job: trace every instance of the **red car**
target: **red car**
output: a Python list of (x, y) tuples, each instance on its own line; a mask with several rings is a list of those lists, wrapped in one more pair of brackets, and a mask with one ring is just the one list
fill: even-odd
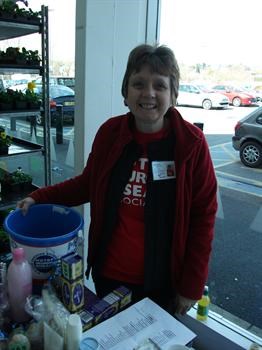
[(239, 88), (227, 85), (217, 85), (212, 87), (214, 90), (228, 97), (231, 104), (236, 107), (253, 105), (257, 103), (257, 101), (256, 97)]

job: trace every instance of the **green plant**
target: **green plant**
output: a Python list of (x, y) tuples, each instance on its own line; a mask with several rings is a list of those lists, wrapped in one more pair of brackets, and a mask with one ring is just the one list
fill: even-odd
[(0, 240), (1, 244), (8, 243), (9, 243), (9, 237), (8, 235), (2, 226), (0, 226)]
[(36, 86), (35, 82), (28, 82), (27, 87), (28, 85), (26, 92), (25, 91), (26, 99), (29, 105), (40, 106), (42, 99), (40, 94), (35, 92), (34, 90), (36, 87)]
[(6, 50), (6, 55), (8, 56), (12, 56), (10, 57), (16, 58), (16, 55), (17, 57), (19, 51), (19, 47), (8, 47)]
[[(27, 9), (23, 8), (19, 8), (19, 7), (14, 1), (6, 0), (2, 0), (2, 4), (0, 6), (0, 14), (4, 15), (5, 14), (10, 15), (14, 17), (19, 17), (29, 19), (33, 18), (38, 20), (40, 18), (41, 12), (38, 12), (34, 11), (30, 8)], [(22, 2), (28, 7), (28, 3), (27, 1), (19, 0)]]
[(35, 65), (39, 65), (41, 60), (41, 58), (38, 50), (28, 50), (24, 47), (21, 48), (17, 47), (8, 47), (4, 53), (4, 51), (0, 51), (0, 57), (1, 61), (6, 61), (6, 62), (22, 64)]
[(33, 104), (40, 105), (41, 101), (40, 95), (34, 92), (34, 90), (28, 89), (27, 89), (25, 93), (25, 97), (27, 102)]
[(0, 252), (1, 254), (7, 252), (11, 251), (10, 250), (9, 236), (2, 226), (1, 224), (0, 229)]
[(6, 182), (12, 185), (17, 184), (25, 183), (30, 182), (32, 182), (32, 176), (28, 174), (23, 172), (21, 168), (18, 168), (17, 170), (7, 175), (5, 179)]
[(12, 95), (14, 103), (15, 102), (27, 102), (26, 94), (24, 93), (20, 90), (16, 90)]
[(27, 63), (36, 64), (40, 64), (41, 59), (39, 54), (38, 50), (25, 50), (25, 48), (21, 48), (23, 53), (23, 49), (26, 51), (26, 55), (27, 55), (26, 57)]
[(5, 129), (3, 126), (0, 126), (0, 147), (3, 146), (7, 146), (9, 147), (11, 145), (12, 141), (12, 137), (6, 134)]
[(11, 104), (13, 104), (14, 99), (13, 95), (14, 97), (14, 91), (10, 89), (5, 90), (7, 91), (1, 91), (0, 94), (0, 103)]
[[(25, 92), (25, 93), (20, 90), (14, 90), (8, 89), (5, 91), (1, 91), (0, 94), (0, 105), (7, 104), (12, 106), (7, 109), (13, 109), (17, 102), (24, 102), (26, 103), (28, 108), (32, 108), (29, 105), (40, 106), (41, 102), (41, 98), (40, 94), (36, 93), (35, 93), (33, 88), (31, 89), (28, 88)], [(7, 108), (2, 108), (5, 109)]]
[(1, 11), (10, 14), (14, 13), (16, 7), (18, 7), (13, 1), (7, 0), (3, 0), (1, 5), (0, 8)]

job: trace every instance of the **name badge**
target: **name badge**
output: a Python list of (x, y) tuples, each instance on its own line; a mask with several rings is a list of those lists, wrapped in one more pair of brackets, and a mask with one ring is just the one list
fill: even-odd
[(153, 181), (154, 180), (162, 180), (173, 179), (176, 177), (175, 168), (175, 162), (173, 161), (153, 161), (152, 164)]

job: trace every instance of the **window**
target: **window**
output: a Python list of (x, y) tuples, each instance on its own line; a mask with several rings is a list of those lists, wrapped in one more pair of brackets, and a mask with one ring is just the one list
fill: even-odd
[[(171, 46), (179, 62), (182, 82), (210, 87), (225, 94), (227, 88), (233, 86), (237, 93), (228, 95), (230, 102), (229, 108), (205, 111), (201, 108), (186, 107), (180, 105), (176, 107), (185, 119), (193, 123), (202, 122), (215, 168), (219, 187), (218, 197), (219, 205), (215, 228), (215, 236), (210, 264), (208, 282), (212, 303), (211, 309), (226, 318), (257, 335), (262, 336), (262, 261), (261, 257), (262, 235), (262, 167), (254, 168), (246, 166), (240, 161), (240, 152), (235, 150), (232, 145), (232, 137), (238, 122), (262, 104), (259, 95), (262, 84), (262, 42), (257, 40), (255, 33), (262, 33), (261, 11), (262, 4), (261, 0), (251, 0), (248, 5), (243, 2), (238, 2), (238, 6), (225, 0), (212, 2), (205, 0), (163, 0), (161, 10), (160, 43)], [(260, 114), (256, 119), (257, 125), (262, 123), (262, 118)], [(243, 86), (248, 86), (250, 91), (243, 91)], [(255, 150), (253, 146), (248, 149), (256, 152), (259, 146)], [(247, 7), (257, 10), (248, 12)]]

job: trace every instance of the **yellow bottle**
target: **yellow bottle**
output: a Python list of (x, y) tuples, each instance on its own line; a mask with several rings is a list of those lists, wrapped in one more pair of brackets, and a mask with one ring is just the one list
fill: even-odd
[(208, 286), (205, 286), (202, 298), (198, 301), (197, 310), (197, 320), (203, 321), (207, 320), (209, 308), (210, 301), (209, 294)]

